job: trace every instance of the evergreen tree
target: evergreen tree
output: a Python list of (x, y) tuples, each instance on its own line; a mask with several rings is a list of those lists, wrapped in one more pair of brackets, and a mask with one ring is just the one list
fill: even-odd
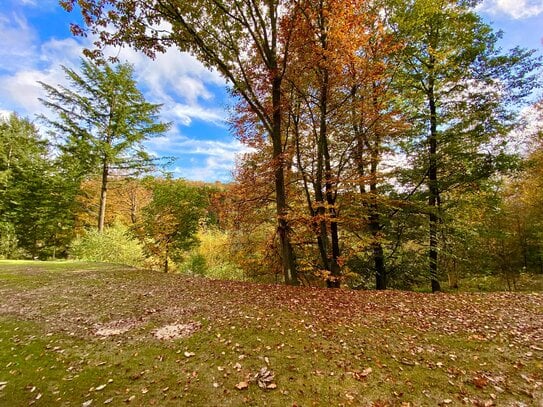
[(99, 231), (103, 230), (105, 217), (108, 183), (112, 171), (128, 172), (139, 171), (152, 168), (154, 162), (144, 149), (143, 142), (152, 136), (160, 135), (168, 129), (170, 125), (158, 121), (160, 106), (147, 102), (137, 87), (133, 75), (133, 68), (130, 64), (107, 65), (98, 65), (88, 60), (81, 60), (81, 74), (63, 66), (69, 82), (69, 87), (60, 86), (56, 87), (41, 83), (47, 94), (47, 98), (39, 100), (55, 114), (55, 118), (41, 117), (65, 138), (65, 143), (61, 148), (65, 155), (75, 160), (80, 177), (98, 173), (101, 177), (100, 204), (97, 223)]
[(58, 170), (57, 163), (51, 158), (51, 145), (40, 137), (37, 128), (28, 120), (14, 114), (0, 124), (0, 223), (2, 251), (0, 255), (7, 257), (12, 256), (16, 247), (22, 250), (24, 255), (34, 257), (44, 257), (55, 256), (59, 248), (65, 248), (71, 236), (71, 225), (73, 217), (69, 209), (73, 205), (75, 193), (71, 185)]

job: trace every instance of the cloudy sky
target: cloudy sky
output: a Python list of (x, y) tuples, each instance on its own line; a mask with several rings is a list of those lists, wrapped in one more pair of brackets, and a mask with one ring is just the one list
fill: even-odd
[[(176, 124), (167, 136), (154, 139), (148, 143), (149, 150), (159, 155), (177, 156), (177, 160), (172, 170), (176, 176), (196, 180), (230, 180), (236, 154), (243, 151), (244, 147), (231, 135), (225, 121), (229, 101), (224, 80), (217, 74), (209, 71), (189, 55), (180, 53), (174, 50), (159, 56), (154, 62), (131, 50), (124, 50), (118, 57), (134, 64), (137, 82), (149, 101), (163, 104), (162, 117)], [(78, 68), (80, 55), (88, 40), (72, 37), (69, 31), (69, 23), (78, 17), (75, 13), (69, 14), (63, 11), (56, 0), (1, 0), (0, 5), (0, 113), (15, 112), (32, 119), (43, 110), (37, 98), (43, 95), (38, 80), (55, 86), (66, 81), (60, 65), (72, 68)], [(505, 31), (501, 45), (505, 49), (519, 45), (528, 48), (535, 48), (543, 56), (543, 0), (485, 0), (479, 8), (481, 15), (497, 29)]]

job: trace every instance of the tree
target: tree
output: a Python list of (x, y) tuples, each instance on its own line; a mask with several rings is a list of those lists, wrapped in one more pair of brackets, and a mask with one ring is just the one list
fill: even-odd
[(7, 252), (2, 254), (9, 256), (17, 246), (32, 257), (40, 257), (55, 256), (57, 249), (64, 251), (71, 236), (70, 229), (73, 219), (69, 210), (74, 201), (75, 191), (72, 184), (62, 177), (62, 173), (52, 156), (50, 143), (40, 137), (38, 130), (29, 120), (13, 114), (6, 119), (0, 122), (0, 227), (2, 231), (2, 240), (7, 239)]
[[(242, 99), (259, 120), (257, 126), (264, 130), (272, 147), (270, 160), (274, 166), (273, 181), (275, 188), (277, 231), (281, 244), (281, 257), (285, 283), (298, 285), (295, 254), (290, 239), (289, 210), (285, 179), (284, 143), (282, 125), (284, 115), (282, 85), (288, 58), (288, 45), (280, 47), (279, 38), (284, 38), (287, 45), (290, 35), (288, 22), (283, 14), (288, 2), (284, 0), (204, 0), (179, 2), (171, 0), (152, 2), (141, 0), (116, 1), (112, 0), (62, 0), (61, 5), (70, 12), (78, 4), (88, 28), (72, 25), (72, 33), (85, 36), (87, 31), (97, 34), (96, 49), (87, 53), (96, 57), (102, 57), (101, 48), (105, 45), (117, 45), (128, 44), (152, 57), (158, 52), (163, 52), (170, 46), (176, 46), (182, 51), (189, 51), (207, 66), (216, 69), (229, 81), (234, 94)], [(112, 30), (103, 30), (106, 25)]]
[(148, 240), (147, 249), (154, 255), (160, 258), (163, 270), (167, 273), (170, 268), (170, 259), (181, 260), (184, 252), (191, 248), (197, 243), (196, 236), (200, 220), (204, 217), (206, 205), (208, 202), (206, 192), (201, 188), (192, 186), (182, 180), (156, 179), (151, 182), (152, 200), (143, 210), (142, 221), (139, 228), (142, 236)]
[[(496, 45), (498, 38), (472, 9), (473, 1), (451, 0), (437, 2), (426, 0), (416, 0), (408, 3), (392, 1), (392, 27), (406, 44), (400, 55), (401, 71), (397, 83), (399, 91), (405, 98), (404, 108), (415, 124), (407, 152), (414, 160), (416, 171), (410, 174), (411, 185), (424, 184), (426, 189), (423, 193), (427, 200), (429, 273), (433, 292), (441, 290), (438, 278), (439, 231), (447, 191), (484, 180), (501, 168), (505, 157), (497, 141), (506, 134), (514, 122), (511, 108), (517, 105), (535, 87), (534, 71), (540, 63), (532, 57), (533, 51), (514, 49), (507, 55), (501, 55)], [(416, 172), (422, 181), (416, 180)]]
[(81, 60), (81, 75), (70, 68), (62, 67), (69, 82), (69, 87), (60, 86), (56, 87), (40, 82), (48, 96), (40, 101), (55, 114), (55, 118), (41, 117), (54, 129), (66, 138), (65, 144), (60, 147), (67, 156), (71, 156), (78, 162), (81, 175), (100, 173), (101, 178), (100, 201), (97, 224), (99, 232), (103, 230), (105, 220), (108, 185), (112, 171), (116, 170), (124, 174), (134, 170), (140, 171), (152, 166), (153, 162), (144, 149), (142, 144), (147, 138), (166, 132), (170, 125), (156, 120), (161, 106), (146, 102), (142, 94), (137, 88), (133, 76), (133, 67), (128, 64), (119, 64), (113, 67), (107, 64), (98, 65), (88, 60)]
[[(123, 176), (114, 176), (110, 176), (108, 192), (108, 210), (106, 214), (105, 221), (106, 225), (112, 225), (116, 220), (125, 225), (133, 225), (138, 223), (141, 217), (142, 208), (148, 204), (151, 198), (151, 192), (144, 178), (135, 178)], [(95, 225), (95, 215), (99, 206), (101, 183), (100, 177), (83, 180), (77, 200), (79, 207), (76, 214), (77, 218), (78, 227), (88, 228)]]

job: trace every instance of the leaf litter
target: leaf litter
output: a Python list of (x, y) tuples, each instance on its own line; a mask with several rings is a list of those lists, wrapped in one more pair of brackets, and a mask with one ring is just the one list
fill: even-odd
[[(514, 400), (520, 398), (535, 405), (542, 400), (542, 375), (527, 371), (527, 366), (543, 368), (543, 293), (463, 293), (432, 295), (389, 290), (384, 292), (336, 290), (218, 281), (174, 275), (157, 275), (151, 272), (118, 270), (105, 272), (93, 270), (78, 273), (34, 274), (32, 278), (39, 279), (45, 276), (43, 285), (22, 290), (10, 285), (0, 285), (0, 315), (14, 315), (21, 319), (47, 323), (49, 332), (63, 332), (83, 338), (99, 337), (119, 341), (151, 337), (166, 341), (187, 337), (201, 331), (213, 331), (220, 346), (231, 346), (243, 360), (251, 361), (262, 352), (283, 356), (291, 365), (288, 380), (300, 380), (308, 374), (294, 364), (304, 353), (321, 354), (329, 361), (327, 367), (314, 367), (318, 380), (345, 380), (345, 374), (365, 389), (380, 380), (410, 383), (410, 371), (438, 370), (450, 387), (450, 392), (435, 400), (433, 393), (427, 393), (434, 404), (499, 405), (505, 394)], [(252, 382), (265, 391), (279, 386), (283, 391), (292, 390), (271, 371), (265, 356), (266, 367), (229, 386), (246, 391)], [(238, 331), (244, 329), (278, 334), (285, 338), (276, 343), (265, 341), (251, 349), (243, 349), (228, 344)], [(448, 349), (446, 343), (457, 339), (470, 343), (467, 349)], [(287, 340), (297, 334), (305, 347), (301, 354), (295, 352), (297, 344)], [(492, 359), (477, 359), (480, 350), (492, 352)], [(345, 397), (356, 405), (357, 393), (350, 390)], [(396, 401), (387, 405), (404, 405), (401, 392), (394, 396)], [(188, 364), (195, 353), (190, 349), (183, 349)], [(372, 349), (378, 349), (387, 360), (383, 361), (375, 356)], [(233, 370), (242, 373), (239, 361)], [(157, 327), (150, 331), (147, 326)]]

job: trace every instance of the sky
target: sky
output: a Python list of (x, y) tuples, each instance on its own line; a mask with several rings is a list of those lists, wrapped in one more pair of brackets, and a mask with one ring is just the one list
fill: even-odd
[[(175, 124), (165, 136), (150, 140), (146, 145), (149, 151), (159, 156), (173, 156), (177, 158), (170, 170), (175, 176), (193, 180), (216, 181), (228, 182), (232, 177), (236, 155), (247, 150), (232, 134), (226, 121), (229, 107), (232, 103), (228, 95), (226, 82), (215, 72), (211, 72), (190, 55), (172, 49), (152, 60), (130, 49), (123, 49), (119, 55), (120, 60), (132, 63), (135, 69), (135, 79), (148, 101), (163, 104), (161, 119)], [(69, 30), (69, 24), (78, 20), (78, 13), (66, 13), (58, 4), (58, 0), (0, 0), (0, 114), (17, 113), (34, 121), (37, 114), (47, 113), (37, 98), (44, 96), (38, 80), (54, 86), (67, 83), (61, 65), (74, 69), (78, 69), (82, 49), (89, 45), (91, 40), (73, 37)], [(504, 33), (500, 44), (504, 50), (517, 46), (537, 50), (539, 55), (543, 55), (543, 0), (484, 0), (477, 10), (485, 21)]]

